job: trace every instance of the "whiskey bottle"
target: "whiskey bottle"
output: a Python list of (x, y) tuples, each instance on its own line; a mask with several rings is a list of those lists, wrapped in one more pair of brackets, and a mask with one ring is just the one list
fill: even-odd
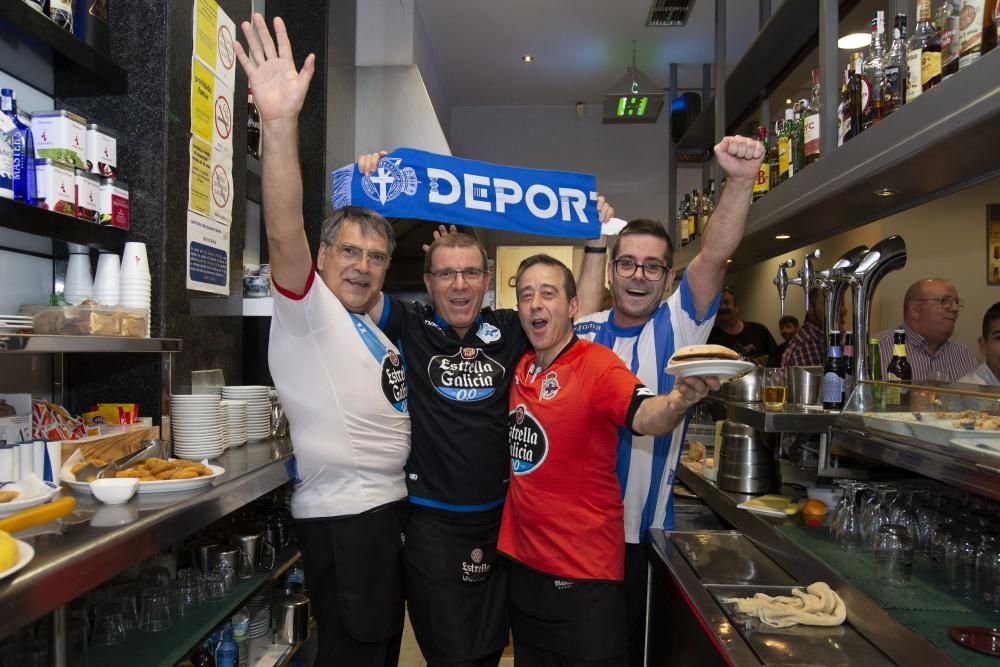
[(808, 104), (808, 109), (803, 121), (804, 149), (804, 159), (805, 165), (809, 165), (817, 161), (820, 156), (820, 125), (821, 101), (820, 70), (814, 68), (811, 73), (812, 77), (812, 87), (811, 98)]
[[(930, 0), (918, 0), (917, 13), (917, 22), (914, 27), (913, 34), (907, 39), (907, 67), (906, 102), (909, 103), (916, 99), (924, 90), (924, 50), (928, 45), (933, 31), (930, 25)], [(929, 70), (927, 79), (932, 81), (934, 72)], [(929, 68), (933, 65), (932, 57), (927, 63)]]
[(803, 99), (793, 104), (793, 129), (790, 146), (792, 153), (792, 159), (791, 175), (798, 174), (805, 166), (804, 139), (804, 120), (808, 101)]
[(698, 223), (698, 237), (702, 236), (711, 216), (712, 208), (712, 202), (709, 190), (707, 187), (701, 193), (700, 203), (701, 203), (700, 215)]
[(884, 102), (883, 91), (885, 87), (884, 72), (886, 66), (885, 59), (884, 28), (884, 12), (880, 10), (875, 12), (871, 25), (871, 41), (868, 53), (863, 63), (862, 80), (863, 87), (868, 93), (868, 103), (863, 107), (862, 130), (867, 129), (882, 119)]
[(959, 34), (957, 38), (960, 44), (959, 69), (965, 69), (994, 47), (996, 42), (996, 32), (992, 26), (996, 0), (963, 0), (960, 15)]
[(682, 247), (686, 245), (690, 242), (689, 233), (688, 213), (689, 207), (689, 195), (685, 195), (683, 202), (679, 205), (677, 221), (677, 225), (679, 230), (680, 239), (680, 243)]
[(849, 90), (851, 74), (851, 69), (849, 64), (842, 74), (842, 81), (840, 97), (837, 114), (838, 136), (838, 147), (843, 145), (850, 130), (850, 100)]
[(918, 24), (915, 30), (915, 36), (921, 36), (920, 77), (922, 92), (926, 92), (936, 86), (941, 81), (941, 51), (940, 36), (930, 23), (931, 9), (931, 0), (918, 0)]
[[(770, 166), (767, 159), (760, 166), (753, 188), (752, 201), (756, 201), (768, 193), (770, 189)], [(763, 144), (765, 155), (768, 154), (767, 128), (761, 126), (758, 130), (758, 140)]]
[(783, 122), (779, 120), (775, 122), (774, 137), (770, 144), (768, 159), (767, 160), (769, 168), (769, 188), (774, 189), (779, 183), (780, 168), (778, 140)]
[(941, 58), (942, 80), (946, 79), (958, 71), (961, 44), (959, 32), (960, 17), (958, 0), (946, 0), (941, 8)]
[(893, 41), (886, 57), (885, 78), (883, 92), (883, 118), (905, 104), (906, 82), (906, 15), (898, 14), (894, 18)]
[(697, 189), (693, 189), (691, 197), (688, 218), (689, 227), (688, 231), (689, 235), (689, 240), (693, 242), (697, 237), (698, 223), (698, 219), (700, 212), (699, 194)]
[(848, 88), (850, 123), (850, 128), (845, 137), (845, 142), (857, 135), (863, 130), (863, 117), (868, 101), (867, 87), (862, 76), (862, 60), (860, 52), (851, 55), (851, 74)]
[(778, 137), (778, 147), (779, 169), (778, 182), (783, 183), (791, 177), (791, 153), (790, 151), (791, 133), (793, 129), (792, 118), (792, 108), (785, 109), (785, 117), (782, 123), (780, 133)]

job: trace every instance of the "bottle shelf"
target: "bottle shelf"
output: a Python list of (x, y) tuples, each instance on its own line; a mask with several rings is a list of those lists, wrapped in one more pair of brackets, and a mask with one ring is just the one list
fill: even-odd
[(0, 227), (6, 228), (70, 243), (85, 245), (95, 249), (121, 252), (126, 241), (128, 231), (119, 228), (95, 224), (68, 215), (29, 205), (17, 201), (0, 198)]
[[(107, 94), (123, 93), (127, 88), (127, 71), (115, 64), (107, 55), (96, 50), (77, 38), (71, 33), (61, 28), (48, 18), (30, 7), (21, 0), (8, 0), (0, 4), (0, 23), (5, 23), (30, 36), (50, 49), (54, 57), (54, 64), (57, 70), (68, 70), (81, 73), (88, 78), (95, 78), (103, 84), (102, 93)], [(59, 90), (61, 96), (71, 95), (71, 91)]]

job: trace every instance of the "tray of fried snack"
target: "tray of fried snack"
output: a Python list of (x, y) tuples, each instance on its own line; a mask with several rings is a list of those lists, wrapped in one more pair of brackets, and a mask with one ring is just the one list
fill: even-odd
[[(140, 481), (137, 493), (164, 493), (193, 490), (211, 485), (214, 480), (225, 473), (225, 469), (219, 466), (209, 464), (205, 461), (198, 462), (185, 459), (166, 459), (151, 457), (116, 472), (114, 477), (137, 477)], [(74, 490), (90, 494), (89, 482), (78, 481), (64, 475), (61, 479)]]

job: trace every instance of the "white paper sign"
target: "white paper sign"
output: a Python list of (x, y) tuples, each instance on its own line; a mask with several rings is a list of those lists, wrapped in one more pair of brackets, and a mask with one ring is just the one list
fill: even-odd
[(229, 295), (230, 231), (228, 225), (188, 210), (187, 226), (186, 263), (186, 283), (187, 289), (225, 295)]

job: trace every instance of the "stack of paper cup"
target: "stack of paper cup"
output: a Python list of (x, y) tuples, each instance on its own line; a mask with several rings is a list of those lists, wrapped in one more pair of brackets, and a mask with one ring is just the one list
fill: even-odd
[(91, 266), (89, 250), (81, 246), (71, 246), (64, 287), (64, 298), (71, 304), (75, 305), (92, 297), (93, 285), (91, 274)]
[(99, 257), (93, 287), (93, 298), (101, 305), (113, 306), (117, 305), (119, 300), (120, 260), (116, 254), (102, 251)]
[(137, 242), (127, 242), (122, 257), (119, 281), (119, 305), (145, 311), (147, 319), (147, 337), (149, 332), (151, 296), (151, 278), (145, 243)]

